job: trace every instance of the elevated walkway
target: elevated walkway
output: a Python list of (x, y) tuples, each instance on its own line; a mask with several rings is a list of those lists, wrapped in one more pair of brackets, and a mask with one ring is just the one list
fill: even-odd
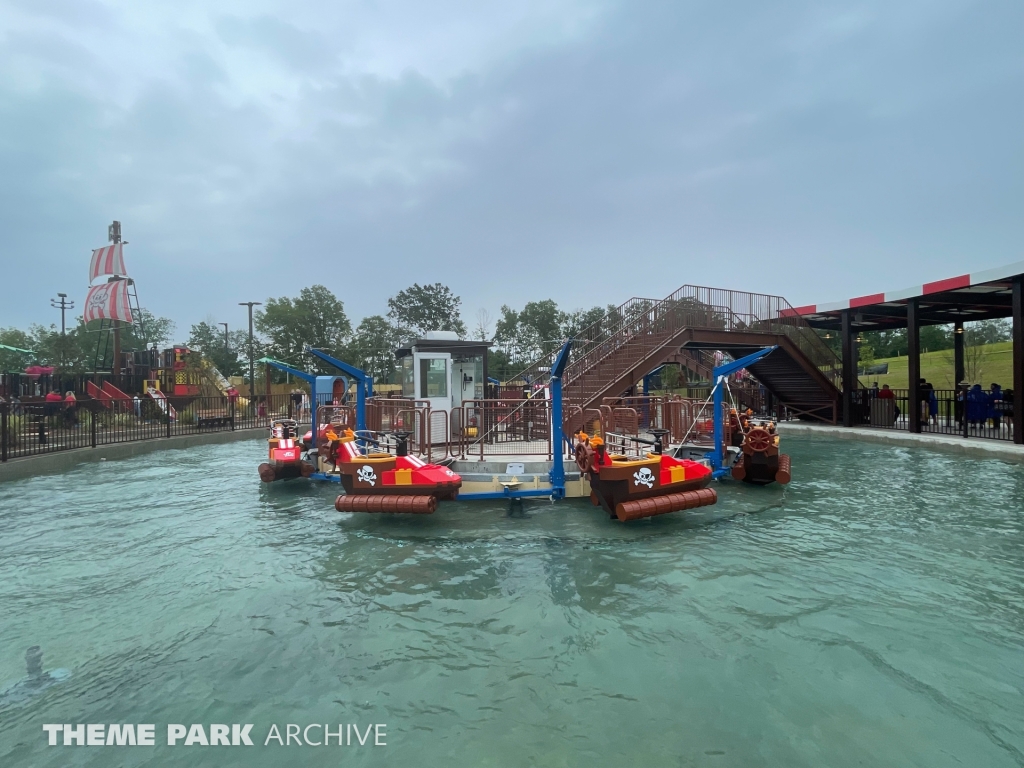
[[(567, 419), (563, 427), (568, 434), (581, 426), (583, 410), (597, 407), (605, 397), (618, 396), (664, 362), (678, 360), (682, 350), (717, 349), (738, 358), (763, 347), (778, 346), (776, 351), (750, 368), (749, 372), (793, 414), (835, 424), (841, 400), (841, 362), (782, 297), (686, 285), (659, 301), (635, 297), (609, 313), (604, 320), (582, 330), (576, 337), (572, 360), (565, 371), (562, 380)], [(528, 381), (539, 380), (551, 364), (551, 356), (544, 356), (517, 376)]]

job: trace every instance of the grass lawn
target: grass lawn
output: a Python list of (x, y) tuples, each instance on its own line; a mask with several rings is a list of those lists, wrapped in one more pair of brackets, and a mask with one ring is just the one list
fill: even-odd
[[(1012, 388), (1012, 342), (1001, 342), (981, 347), (977, 374), (970, 383), (979, 383), (986, 390), (992, 382), (1000, 384), (1003, 388)], [(955, 387), (953, 364), (953, 349), (934, 352), (921, 353), (921, 375), (938, 389), (951, 389)], [(876, 359), (873, 364), (889, 363), (889, 373), (885, 375), (860, 375), (863, 386), (870, 387), (876, 380), (880, 386), (887, 383), (894, 389), (906, 389), (909, 385), (907, 372), (908, 366), (908, 357)], [(971, 352), (965, 349), (965, 356), (969, 361)], [(970, 365), (968, 364), (968, 376), (970, 379)]]

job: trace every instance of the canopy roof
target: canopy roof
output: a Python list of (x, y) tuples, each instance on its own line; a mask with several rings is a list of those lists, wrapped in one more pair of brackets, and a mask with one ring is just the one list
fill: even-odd
[(907, 327), (907, 304), (909, 299), (918, 298), (920, 323), (924, 325), (944, 324), (1009, 317), (1012, 312), (1012, 285), (1014, 278), (1024, 275), (1024, 260), (998, 268), (972, 273), (898, 290), (866, 295), (837, 302), (797, 307), (791, 310), (782, 310), (782, 315), (800, 315), (813, 327), (828, 329), (840, 329), (843, 310), (850, 310), (854, 327), (867, 330), (881, 330)]

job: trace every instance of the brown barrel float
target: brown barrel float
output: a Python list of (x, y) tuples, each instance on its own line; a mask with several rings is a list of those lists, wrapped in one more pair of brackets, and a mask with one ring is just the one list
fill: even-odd
[(738, 481), (742, 481), (746, 476), (746, 468), (741, 457), (741, 459), (734, 464), (731, 469), (731, 474), (732, 478)]
[(263, 463), (259, 465), (258, 472), (262, 481), (268, 483), (273, 482), (279, 479), (286, 479), (298, 477), (308, 478), (315, 473), (315, 466), (311, 463), (303, 461), (296, 465), (290, 465), (277, 469), (269, 463)]
[(791, 479), (791, 460), (789, 456), (785, 454), (780, 454), (778, 458), (778, 467), (775, 478), (777, 483), (784, 484), (788, 484)]
[(334, 506), (338, 512), (390, 513), (431, 514), (437, 509), (437, 500), (434, 496), (424, 495), (395, 496), (390, 495), (338, 495)]
[(699, 490), (670, 494), (632, 501), (623, 502), (616, 505), (616, 515), (620, 521), (628, 521), (715, 504), (717, 500), (717, 492), (709, 487)]

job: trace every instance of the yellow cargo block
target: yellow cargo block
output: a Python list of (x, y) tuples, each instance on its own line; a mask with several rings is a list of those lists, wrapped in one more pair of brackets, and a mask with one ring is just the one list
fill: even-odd
[(686, 480), (686, 468), (683, 466), (670, 466), (670, 479), (672, 483), (680, 482)]
[(412, 481), (412, 469), (395, 469), (395, 485), (409, 485)]

